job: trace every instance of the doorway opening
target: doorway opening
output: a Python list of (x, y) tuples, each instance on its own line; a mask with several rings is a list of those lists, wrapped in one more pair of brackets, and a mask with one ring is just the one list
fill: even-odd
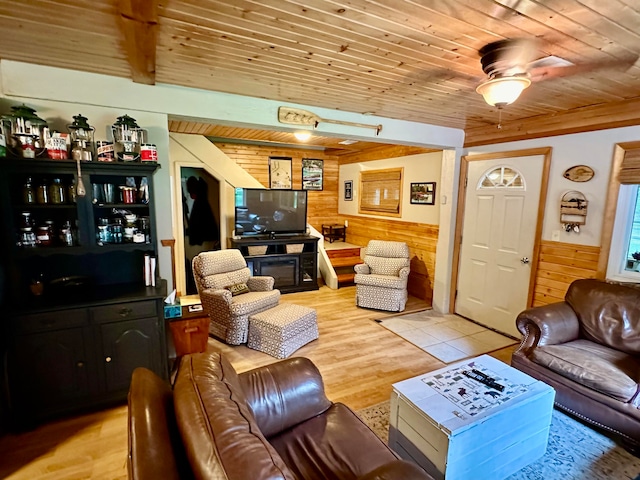
[(180, 167), (182, 203), (182, 215), (184, 227), (184, 238), (186, 289), (186, 295), (196, 294), (197, 290), (192, 271), (192, 259), (201, 252), (220, 249), (220, 182), (202, 168), (186, 167)]

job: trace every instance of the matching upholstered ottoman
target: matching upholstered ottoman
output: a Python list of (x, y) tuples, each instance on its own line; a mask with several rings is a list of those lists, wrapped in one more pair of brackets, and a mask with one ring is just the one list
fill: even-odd
[(318, 338), (318, 331), (316, 313), (314, 309), (298, 305), (282, 303), (275, 307), (249, 317), (249, 328), (247, 346), (281, 359), (286, 358), (302, 346)]

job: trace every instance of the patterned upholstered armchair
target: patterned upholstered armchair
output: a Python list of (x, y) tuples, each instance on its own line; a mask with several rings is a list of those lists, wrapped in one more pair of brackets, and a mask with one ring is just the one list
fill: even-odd
[(356, 274), (354, 280), (356, 287), (356, 306), (392, 311), (404, 311), (407, 299), (407, 282), (410, 269), (410, 263), (408, 246), (403, 242), (371, 240), (365, 250), (364, 264), (359, 264), (354, 267)]
[(235, 249), (199, 253), (193, 260), (193, 271), (197, 288), (203, 307), (204, 312), (210, 316), (209, 333), (229, 344), (235, 345), (246, 343), (248, 331), (248, 320), (250, 315), (261, 312), (279, 304), (280, 291), (274, 288), (274, 278), (263, 276), (251, 276), (245, 260), (240, 251)]

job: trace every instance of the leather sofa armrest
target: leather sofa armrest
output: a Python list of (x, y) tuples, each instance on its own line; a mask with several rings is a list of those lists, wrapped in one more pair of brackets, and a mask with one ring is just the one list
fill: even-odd
[(370, 270), (368, 265), (363, 263), (362, 264), (358, 264), (354, 266), (354, 270), (356, 274), (370, 274)]
[(268, 291), (273, 290), (275, 279), (269, 276), (253, 276), (248, 279), (246, 283), (251, 291)]
[(133, 371), (128, 398), (128, 456), (127, 463), (129, 480), (143, 480), (149, 478), (158, 478), (173, 480), (192, 478), (191, 470), (183, 446), (174, 413), (173, 393), (170, 385), (151, 371), (140, 366)]
[(301, 357), (294, 357), (245, 372), (238, 376), (245, 395), (247, 403), (251, 409), (262, 433), (268, 438), (281, 432), (288, 428), (320, 414), (324, 412), (331, 407), (332, 403), (325, 395), (322, 377), (316, 366), (309, 359)]
[(558, 302), (552, 304), (531, 308), (520, 313), (516, 319), (516, 326), (523, 336), (522, 340), (517, 352), (527, 355), (538, 346), (559, 344), (578, 339), (580, 327), (578, 317), (572, 308), (565, 302)]
[(358, 480), (433, 480), (433, 477), (428, 474), (421, 468), (410, 462), (402, 460), (397, 460), (381, 466), (365, 475), (358, 478)]

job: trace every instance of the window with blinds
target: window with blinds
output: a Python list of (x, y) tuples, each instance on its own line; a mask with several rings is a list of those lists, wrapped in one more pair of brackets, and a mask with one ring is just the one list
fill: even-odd
[(624, 157), (619, 174), (619, 182), (622, 184), (640, 184), (640, 149), (631, 149), (626, 151)]
[(376, 170), (360, 171), (360, 194), (359, 213), (399, 217), (401, 214), (402, 182), (403, 168), (393, 168), (395, 169)]

